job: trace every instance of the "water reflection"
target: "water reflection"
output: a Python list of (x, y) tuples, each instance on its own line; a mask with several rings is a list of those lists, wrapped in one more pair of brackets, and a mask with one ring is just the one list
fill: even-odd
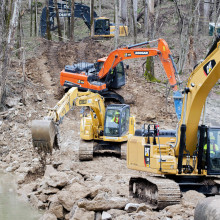
[(12, 175), (8, 174), (0, 173), (0, 220), (36, 220), (40, 218), (41, 214), (36, 210), (29, 205), (19, 199), (16, 193), (15, 186), (15, 181)]

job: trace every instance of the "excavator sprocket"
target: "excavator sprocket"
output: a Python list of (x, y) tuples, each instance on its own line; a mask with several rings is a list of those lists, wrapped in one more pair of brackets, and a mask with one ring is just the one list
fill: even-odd
[(38, 153), (44, 152), (45, 153), (52, 153), (52, 151), (56, 144), (57, 144), (56, 137), (57, 134), (56, 127), (53, 121), (49, 120), (33, 120), (32, 123), (31, 128), (32, 136), (32, 140), (34, 148), (38, 151)]
[(131, 178), (129, 182), (129, 192), (131, 196), (142, 202), (146, 202), (149, 205), (154, 209), (162, 209), (166, 207), (167, 206), (176, 204), (180, 203), (180, 200), (181, 194), (179, 186), (175, 181), (161, 177), (155, 177), (157, 176), (153, 177), (140, 178), (140, 177), (135, 178)]
[(93, 141), (86, 141), (81, 139), (79, 145), (79, 160), (82, 161), (88, 161), (93, 160)]

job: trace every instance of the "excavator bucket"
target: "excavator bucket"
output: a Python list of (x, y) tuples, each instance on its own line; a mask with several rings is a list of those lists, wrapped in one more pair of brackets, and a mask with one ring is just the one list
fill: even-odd
[(33, 120), (32, 123), (31, 131), (32, 133), (32, 139), (34, 148), (36, 148), (38, 152), (51, 153), (53, 149), (55, 144), (56, 144), (56, 140), (57, 130), (54, 122), (50, 120)]

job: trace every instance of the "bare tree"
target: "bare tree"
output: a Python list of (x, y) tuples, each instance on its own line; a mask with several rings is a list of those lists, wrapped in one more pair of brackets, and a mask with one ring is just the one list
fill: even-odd
[(90, 0), (90, 33), (91, 37), (94, 37), (94, 0)]
[(203, 33), (206, 35), (208, 35), (209, 18), (210, 10), (210, 5), (212, 0), (207, 0), (203, 2), (204, 6), (204, 26)]
[(124, 25), (128, 25), (128, 21), (127, 8), (127, 0), (120, 0), (119, 3), (119, 11), (120, 23), (122, 23)]
[(149, 19), (148, 6), (148, 0), (144, 0), (144, 37), (148, 37), (148, 23)]
[(50, 18), (49, 14), (50, 16), (49, 9), (49, 0), (46, 0), (46, 9), (47, 7), (46, 12), (46, 16), (47, 30), (47, 38), (48, 40), (52, 40), (52, 38), (50, 30)]
[(75, 2), (76, 1), (72, 0), (71, 3), (71, 19), (70, 34), (70, 40), (74, 42), (74, 16)]
[(116, 20), (115, 24), (116, 22), (115, 27), (115, 50), (118, 46), (118, 42), (119, 32), (119, 21), (118, 23), (119, 18), (118, 13), (119, 15), (118, 11), (119, 5), (119, 1), (118, 0), (114, 0), (115, 8), (115, 22)]
[(18, 57), (19, 59), (21, 54), (21, 51), (19, 49), (21, 46), (21, 38), (22, 32), (21, 34), (22, 29), (21, 24), (22, 14), (19, 10), (18, 22), (17, 29), (17, 43), (16, 47), (18, 50), (16, 54)]
[(98, 0), (99, 8), (99, 17), (101, 17), (102, 13), (102, 0)]
[(150, 13), (153, 14), (154, 14), (154, 0), (148, 0), (149, 8)]
[(56, 15), (57, 22), (58, 30), (59, 41), (62, 41), (62, 34), (60, 20), (59, 16), (59, 12), (58, 7), (57, 0), (54, 0), (55, 7)]
[[(161, 1), (159, 0), (157, 0), (156, 5), (158, 7), (154, 8), (154, 0), (150, 0), (152, 1), (145, 1), (145, 29), (146, 27), (145, 34), (145, 35), (149, 41), (155, 38), (156, 32), (158, 29), (158, 19), (161, 7)], [(147, 80), (150, 81), (156, 82), (160, 82), (161, 81), (155, 78), (154, 67), (154, 58), (152, 57), (147, 57), (146, 62), (146, 67), (144, 75)]]
[(38, 24), (37, 19), (37, 0), (35, 0), (35, 36), (37, 36), (37, 27), (38, 25), (37, 22)]
[[(12, 9), (8, 11), (6, 9), (6, 2), (7, 1), (3, 0), (1, 7), (1, 12), (2, 18), (1, 16), (3, 26), (2, 27), (2, 32), (4, 32), (2, 42), (3, 46), (2, 47), (2, 60), (3, 62), (1, 72), (1, 76), (0, 83), (1, 81), (0, 100), (0, 104), (3, 105), (6, 97), (6, 81), (8, 69), (8, 65), (11, 54), (11, 51), (13, 47), (14, 43), (14, 37), (17, 25), (18, 18), (20, 5), (20, 0), (15, 0), (14, 4), (13, 5), (13, 14)], [(8, 13), (12, 13), (12, 16), (11, 17)], [(7, 23), (11, 24), (8, 27)]]
[[(195, 65), (197, 61), (196, 60), (196, 54), (194, 50), (194, 46), (195, 40), (194, 40), (196, 33), (198, 19), (194, 19), (196, 18), (196, 14), (198, 14), (199, 7), (201, 0), (190, 0), (190, 4), (186, 5), (188, 6), (188, 10), (184, 10), (184, 12), (189, 12), (187, 13), (178, 13), (182, 15), (182, 26), (180, 34), (180, 45), (179, 58), (178, 67), (180, 74), (182, 71), (188, 55), (189, 60), (192, 65)], [(179, 7), (176, 1), (175, 6), (179, 8)]]
[(29, 1), (31, 2), (30, 9), (30, 13), (31, 17), (30, 22), (30, 37), (32, 37), (32, 33), (33, 21), (33, 9), (32, 0)]
[(131, 0), (131, 13), (133, 29), (133, 40), (135, 44), (137, 40), (137, 0)]

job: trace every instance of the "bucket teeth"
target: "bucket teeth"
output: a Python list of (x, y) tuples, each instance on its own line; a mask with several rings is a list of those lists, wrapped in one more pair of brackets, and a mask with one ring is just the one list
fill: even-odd
[(53, 148), (55, 143), (55, 139), (57, 134), (56, 127), (54, 122), (50, 120), (34, 120), (33, 119), (31, 128), (32, 136), (32, 140), (34, 148), (36, 149), (38, 153), (44, 152), (45, 153), (52, 153)]

